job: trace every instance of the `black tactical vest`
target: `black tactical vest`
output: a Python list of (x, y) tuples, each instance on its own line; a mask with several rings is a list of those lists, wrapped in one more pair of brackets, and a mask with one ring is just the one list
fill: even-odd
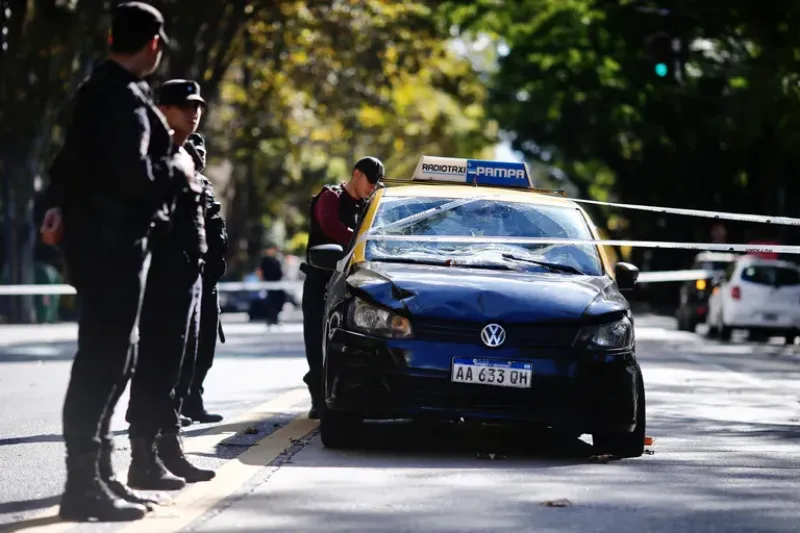
[(310, 206), (309, 218), (310, 222), (310, 230), (308, 244), (308, 248), (319, 245), (326, 244), (333, 244), (338, 243), (334, 239), (325, 234), (315, 216), (314, 215), (315, 208), (320, 196), (327, 190), (333, 192), (339, 196), (339, 207), (337, 215), (340, 221), (346, 226), (354, 229), (357, 221), (357, 217), (364, 204), (364, 200), (354, 200), (345, 190), (343, 184), (337, 185), (327, 185), (323, 187), (322, 191), (312, 198)]

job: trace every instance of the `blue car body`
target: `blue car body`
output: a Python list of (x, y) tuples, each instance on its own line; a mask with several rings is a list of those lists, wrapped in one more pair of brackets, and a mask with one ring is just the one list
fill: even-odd
[[(618, 263), (612, 268), (602, 247), (592, 244), (599, 234), (586, 213), (575, 203), (535, 192), (492, 190), (491, 194), (469, 187), (424, 185), (377, 191), (360, 218), (352, 244), (338, 255), (328, 286), (323, 317), (323, 379), (321, 429), (323, 443), (331, 448), (350, 445), (364, 419), (413, 418), (515, 422), (559, 429), (578, 435), (591, 432), (595, 445), (601, 452), (630, 457), (643, 454), (646, 417), (644, 382), (636, 356), (632, 313), (619, 288), (632, 289), (639, 271), (632, 265)], [(460, 172), (483, 164), (462, 165), (439, 157), (426, 166), (424, 156), (416, 173)], [(459, 248), (442, 244), (450, 236), (472, 238), (479, 229), (478, 245)], [(544, 244), (527, 242), (531, 235), (562, 240)], [(390, 238), (400, 236), (417, 244), (393, 244)], [(368, 242), (376, 234), (389, 243)]]

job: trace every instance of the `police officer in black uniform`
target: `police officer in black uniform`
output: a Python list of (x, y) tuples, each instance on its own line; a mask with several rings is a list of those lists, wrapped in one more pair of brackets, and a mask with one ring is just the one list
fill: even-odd
[[(358, 214), (384, 175), (384, 167), (381, 161), (374, 157), (364, 157), (355, 164), (351, 178), (346, 183), (325, 186), (319, 194), (312, 198), (309, 217), (310, 225), (308, 248), (319, 245), (337, 243), (346, 248), (352, 239)], [(302, 302), (304, 343), (309, 370), (303, 379), (309, 389), (312, 401), (309, 418), (317, 418), (322, 394), (322, 346), (324, 302), (327, 284), (331, 276), (330, 272), (315, 268), (306, 262), (301, 265), (301, 270), (306, 276), (304, 283)]]
[[(180, 437), (180, 403), (187, 391), (181, 389), (181, 369), (184, 362), (193, 363), (196, 356), (204, 256), (208, 250), (206, 239), (204, 186), (198, 172), (191, 185), (184, 188), (174, 199), (174, 214), (169, 224), (158, 224), (154, 230), (152, 260), (145, 293), (140, 326), (140, 355), (136, 371), (131, 382), (130, 400), (126, 419), (130, 424), (131, 460), (127, 483), (134, 488), (154, 490), (174, 490), (182, 488), (186, 482), (208, 481), (214, 477), (213, 471), (196, 468), (185, 458)], [(206, 103), (200, 94), (199, 84), (189, 80), (169, 80), (157, 90), (158, 106), (174, 133), (174, 140), (180, 151), (191, 154), (194, 150), (186, 139), (196, 130)]]
[(153, 219), (168, 220), (172, 211), (165, 200), (187, 186), (195, 174), (191, 156), (175, 151), (167, 126), (151, 99), (150, 87), (142, 78), (157, 70), (164, 47), (168, 45), (162, 14), (148, 4), (129, 2), (114, 7), (111, 34), (111, 54), (81, 85), (72, 99), (72, 118), (63, 147), (50, 169), (51, 182), (46, 194), (48, 208), (41, 230), (46, 241), (59, 243), (64, 251), (70, 282), (76, 288), (80, 308), (77, 351), (64, 404), (63, 419), (67, 458), (67, 479), (59, 514), (66, 520), (132, 521), (143, 517), (153, 500), (132, 491), (114, 476), (111, 460), (113, 440), (110, 430), (111, 417), (136, 363), (137, 325), (150, 262), (149, 239)]
[[(188, 391), (182, 404), (181, 414), (192, 421), (203, 423), (219, 422), (224, 418), (220, 415), (208, 412), (205, 408), (202, 395), (204, 391), (203, 384), (208, 373), (213, 364), (218, 336), (224, 344), (224, 336), (220, 319), (220, 310), (217, 285), (227, 269), (226, 259), (228, 244), (226, 225), (221, 213), (221, 204), (216, 200), (213, 185), (207, 177), (199, 173), (205, 188), (205, 222), (208, 250), (204, 257), (205, 261), (202, 283), (202, 294), (200, 308), (199, 338), (197, 342), (197, 356), (193, 365), (189, 359), (184, 363), (181, 380), (181, 391)], [(187, 147), (194, 158), (199, 172), (206, 166), (206, 149), (203, 137), (195, 133), (189, 136)]]

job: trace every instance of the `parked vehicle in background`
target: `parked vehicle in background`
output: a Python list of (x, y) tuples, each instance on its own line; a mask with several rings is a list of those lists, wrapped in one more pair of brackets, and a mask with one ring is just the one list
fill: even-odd
[(712, 291), (712, 278), (722, 276), (728, 267), (736, 261), (741, 256), (737, 254), (716, 252), (704, 252), (697, 254), (691, 266), (691, 270), (704, 270), (709, 272), (709, 278), (684, 281), (680, 286), (680, 303), (676, 313), (678, 328), (683, 331), (695, 331), (697, 325), (706, 322), (708, 307), (708, 301)]
[(714, 284), (708, 304), (707, 322), (710, 336), (718, 336), (724, 340), (729, 340), (734, 329), (746, 329), (751, 340), (763, 340), (772, 336), (783, 336), (787, 344), (792, 344), (797, 336), (800, 323), (800, 267), (793, 263), (787, 261), (749, 256), (743, 256), (732, 263), (718, 282)]

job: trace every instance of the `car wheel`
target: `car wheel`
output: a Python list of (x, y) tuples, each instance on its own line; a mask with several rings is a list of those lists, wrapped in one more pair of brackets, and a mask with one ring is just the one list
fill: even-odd
[(320, 419), (320, 434), (322, 443), (326, 448), (337, 449), (346, 449), (355, 447), (358, 443), (360, 439), (363, 422), (363, 418), (360, 414), (343, 411), (329, 410), (323, 401), (322, 411)]
[(678, 320), (678, 329), (681, 331), (693, 331), (692, 324), (690, 320), (685, 314), (680, 314)]
[(599, 455), (611, 455), (623, 458), (633, 458), (642, 456), (645, 448), (646, 416), (646, 406), (645, 389), (640, 369), (637, 373), (638, 381), (638, 397), (636, 419), (636, 426), (632, 432), (616, 433), (592, 433), (594, 452)]
[(784, 339), (786, 345), (794, 345), (796, 337), (796, 335), (794, 334), (787, 334)]

